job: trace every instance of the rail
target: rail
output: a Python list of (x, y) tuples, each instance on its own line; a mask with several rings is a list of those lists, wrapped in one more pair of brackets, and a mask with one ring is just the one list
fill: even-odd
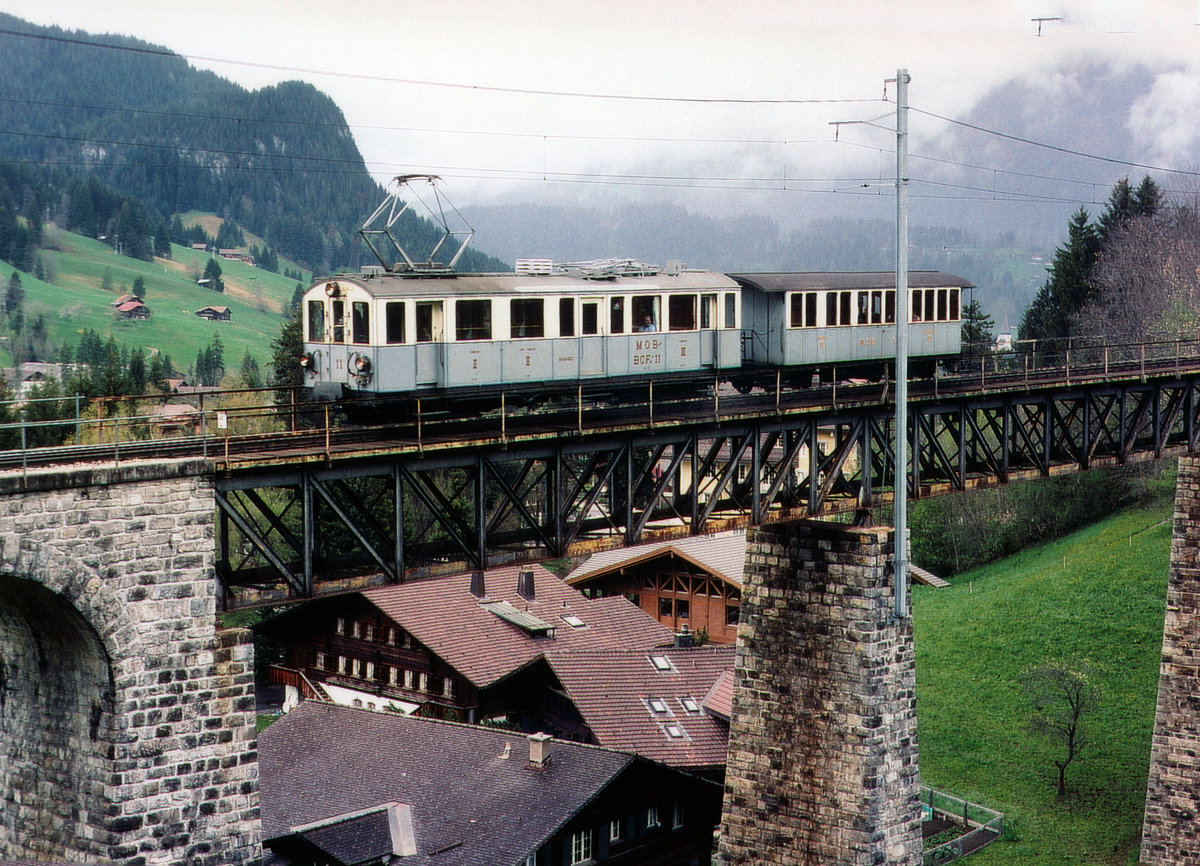
[[(0, 401), (0, 469), (26, 470), (41, 465), (178, 457), (211, 459), (228, 466), (302, 459), (381, 448), (422, 450), (469, 437), (505, 443), (536, 435), (581, 436), (588, 433), (633, 429), (655, 429), (704, 417), (718, 422), (778, 413), (885, 403), (893, 391), (891, 381), (840, 380), (820, 387), (788, 388), (780, 376), (772, 376), (749, 394), (739, 394), (712, 378), (701, 388), (680, 389), (677, 382), (646, 381), (635, 398), (618, 406), (590, 401), (583, 385), (533, 410), (499, 393), (494, 409), (474, 419), (453, 418), (447, 411), (422, 410), (421, 398), (379, 403), (379, 412), (404, 417), (375, 425), (346, 425), (335, 406), (300, 402), (296, 392), (270, 388), (202, 391), (190, 394), (151, 394), (87, 399), (79, 395)], [(1119, 379), (1135, 380), (1200, 372), (1200, 338), (1125, 344), (1106, 343), (1103, 338), (1021, 342), (1003, 351), (965, 352), (952, 368), (932, 379), (910, 381), (911, 401), (965, 393), (998, 394)]]
[(981, 848), (1000, 837), (1003, 831), (1004, 814), (933, 789), (927, 786), (921, 786), (921, 800), (933, 820), (939, 817), (963, 828), (962, 834), (949, 841), (926, 849), (923, 853), (923, 866), (937, 866), (955, 861)]

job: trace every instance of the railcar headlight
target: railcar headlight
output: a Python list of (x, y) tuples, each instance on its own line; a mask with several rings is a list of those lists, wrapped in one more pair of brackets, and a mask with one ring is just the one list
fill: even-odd
[(366, 375), (370, 373), (371, 369), (371, 363), (369, 359), (362, 355), (357, 355), (353, 362), (356, 372), (361, 375)]
[(299, 363), (302, 368), (308, 370), (312, 370), (314, 359), (312, 353), (305, 352), (299, 358)]
[(328, 297), (332, 298), (340, 296), (341, 292), (341, 286), (335, 281), (331, 281), (325, 285), (325, 291)]

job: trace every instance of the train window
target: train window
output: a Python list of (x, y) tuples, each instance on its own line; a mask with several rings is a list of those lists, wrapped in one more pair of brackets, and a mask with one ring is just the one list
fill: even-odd
[(364, 301), (354, 301), (351, 306), (351, 341), (356, 344), (366, 344), (370, 342), (369, 335), (369, 303)]
[(631, 303), (633, 323), (633, 329), (637, 331), (654, 331), (659, 330), (660, 320), (658, 300), (657, 296), (634, 296)]
[(714, 294), (705, 294), (701, 296), (700, 317), (700, 327), (706, 329), (715, 327), (716, 309), (717, 296)]
[(599, 305), (598, 301), (584, 300), (581, 304), (581, 335), (595, 335), (599, 333), (599, 315), (598, 311)]
[(575, 335), (574, 318), (574, 298), (560, 298), (559, 305), (559, 336), (570, 337)]
[(313, 342), (325, 342), (325, 305), (323, 300), (309, 300), (308, 305), (308, 341)]
[(405, 302), (388, 302), (385, 307), (385, 326), (386, 330), (385, 339), (388, 344), (397, 344), (405, 342)]
[(455, 339), (462, 341), (491, 339), (491, 300), (456, 300), (455, 305)]
[(341, 299), (336, 299), (331, 302), (332, 312), (332, 341), (338, 343), (344, 342), (344, 336), (345, 324), (344, 303)]
[(924, 313), (927, 321), (936, 321), (936, 290), (927, 288), (924, 292)]
[(852, 324), (851, 308), (853, 292), (845, 291), (840, 293), (840, 317), (839, 324), (848, 325)]
[(815, 327), (817, 324), (818, 292), (805, 292), (792, 294), (791, 327)]
[(442, 327), (442, 302), (418, 302), (415, 307), (416, 319), (416, 342), (430, 342), (440, 340)]
[(737, 302), (735, 293), (730, 292), (725, 294), (725, 306), (724, 327), (731, 330), (737, 326), (736, 318)]
[(670, 331), (694, 330), (696, 326), (696, 315), (697, 295), (673, 295), (668, 297), (668, 326)]
[(948, 317), (948, 302), (946, 289), (939, 289), (937, 293), (938, 305), (938, 321), (946, 321)]
[(528, 338), (545, 336), (544, 306), (544, 298), (515, 298), (510, 301), (510, 333), (512, 338)]
[(950, 289), (949, 294), (950, 306), (949, 319), (953, 321), (959, 320), (960, 316), (959, 306), (960, 300), (960, 293), (958, 289)]
[(790, 299), (790, 327), (797, 328), (804, 326), (804, 301), (805, 295), (801, 293), (793, 293)]
[(869, 315), (870, 293), (865, 291), (859, 291), (857, 294), (857, 324), (864, 325), (869, 323)]
[(883, 320), (883, 295), (882, 291), (877, 290), (871, 292), (871, 324), (880, 324)]
[(912, 293), (912, 312), (911, 321), (918, 322), (923, 320), (922, 301), (922, 293), (919, 289)]
[(624, 333), (625, 329), (624, 306), (625, 297), (617, 296), (611, 298), (610, 305), (610, 334), (619, 334)]
[(896, 317), (896, 294), (895, 290), (887, 290), (884, 294), (884, 319), (885, 323), (891, 324), (895, 323)]
[(836, 292), (826, 292), (826, 326), (833, 326), (838, 324), (838, 301)]

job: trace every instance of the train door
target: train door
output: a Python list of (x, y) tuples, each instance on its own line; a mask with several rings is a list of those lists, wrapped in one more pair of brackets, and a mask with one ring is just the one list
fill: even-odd
[(602, 315), (604, 299), (600, 297), (585, 297), (580, 300), (580, 351), (580, 375), (585, 376), (599, 376), (605, 373), (605, 352)]
[(416, 372), (415, 381), (417, 385), (440, 385), (443, 379), (444, 359), (444, 314), (442, 301), (419, 301), (415, 303), (416, 347)]
[(711, 367), (719, 360), (718, 335), (719, 320), (718, 315), (718, 295), (714, 293), (700, 295), (700, 315), (699, 330), (700, 342), (700, 366), (705, 367)]

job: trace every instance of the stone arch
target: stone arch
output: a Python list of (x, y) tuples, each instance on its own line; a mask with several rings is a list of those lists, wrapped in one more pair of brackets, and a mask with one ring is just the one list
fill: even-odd
[(115, 838), (108, 826), (109, 782), (116, 750), (117, 715), (123, 703), (119, 686), (140, 654), (137, 626), (126, 604), (121, 604), (94, 568), (46, 545), (25, 539), (15, 545), (0, 545), (0, 856), (63, 859), (109, 855)]
[(104, 855), (105, 781), (110, 765), (115, 696), (113, 666), (98, 633), (69, 602), (33, 580), (0, 575), (0, 854), (35, 859), (73, 859), (80, 855)]

